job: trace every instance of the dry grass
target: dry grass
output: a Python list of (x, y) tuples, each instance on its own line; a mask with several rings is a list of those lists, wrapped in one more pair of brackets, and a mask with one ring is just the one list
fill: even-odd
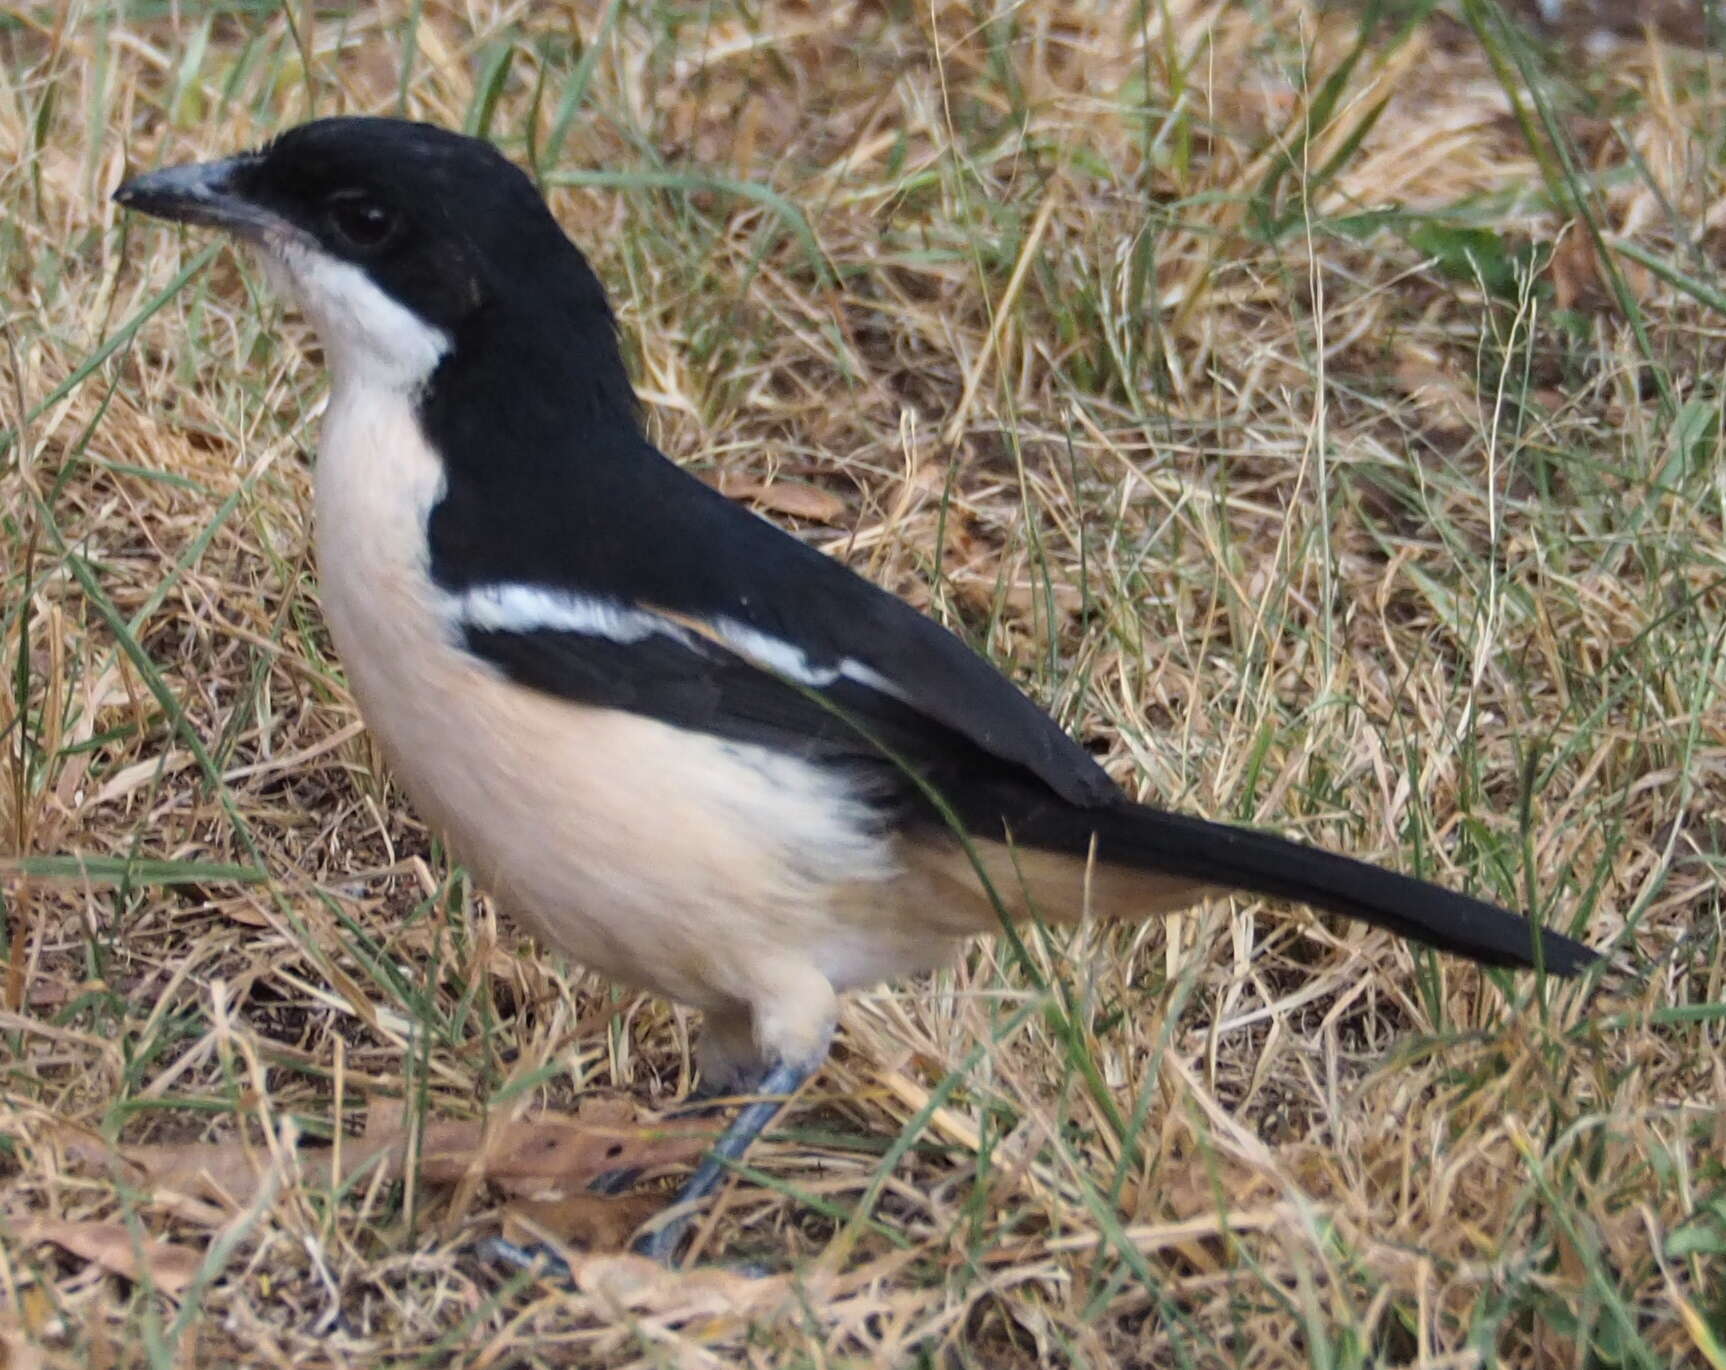
[[(1725, 81), (1704, 56), (1631, 39), (1602, 64), (1528, 48), (1482, 3), (1364, 34), (1359, 9), (1261, 3), (539, 6), (429, 1), (422, 6), (76, 5), (0, 17), (0, 424), (0, 870), (7, 968), (0, 1011), (0, 1365), (978, 1365), (1726, 1365), (1726, 1088), (1719, 854), (1726, 808), (1722, 418)], [(246, 262), (119, 213), (105, 199), (126, 169), (234, 149), (317, 112), (406, 110), (488, 133), (543, 173), (558, 213), (612, 287), (656, 433), (677, 458), (807, 517), (799, 531), (970, 634), (1099, 749), (1127, 788), (1205, 813), (1274, 825), (1509, 900), (1616, 951), (1614, 969), (1573, 987), (1491, 975), (1295, 910), (1240, 900), (1160, 925), (980, 947), (956, 973), (856, 998), (831, 1066), (753, 1162), (705, 1241), (709, 1259), (793, 1272), (750, 1284), (711, 1277), (623, 1286), (628, 1266), (588, 1260), (579, 1287), (513, 1275), (473, 1254), (500, 1219), (490, 1185), (334, 1184), (290, 1151), (404, 1107), (415, 1120), (500, 1119), (609, 1092), (668, 1102), (689, 1083), (686, 1017), (583, 978), (501, 927), (377, 770), (320, 628), (304, 518), (321, 369)], [(77, 1164), (92, 1134), (127, 1144), (245, 1141), (271, 1168), (252, 1202), (191, 1202)], [(33, 1236), (120, 1223), (108, 1260)]]

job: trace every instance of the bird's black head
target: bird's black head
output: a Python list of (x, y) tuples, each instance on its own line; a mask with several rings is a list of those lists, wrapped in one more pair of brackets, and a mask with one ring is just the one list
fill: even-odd
[(168, 219), (217, 226), (259, 246), (273, 274), (301, 304), (317, 328), (339, 379), (422, 388), (444, 358), (465, 353), (470, 363), (482, 352), (524, 353), (535, 371), (550, 370), (568, 384), (572, 367), (588, 369), (607, 391), (627, 390), (603, 290), (526, 175), (486, 142), (428, 125), (393, 119), (346, 117), (318, 120), (289, 130), (258, 150), (219, 161), (167, 168), (131, 179), (114, 194), (121, 205)]

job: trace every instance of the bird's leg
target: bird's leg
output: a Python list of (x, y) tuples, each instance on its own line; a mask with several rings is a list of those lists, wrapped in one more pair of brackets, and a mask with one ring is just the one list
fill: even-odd
[(717, 1188), (732, 1163), (740, 1159), (759, 1135), (815, 1070), (820, 1060), (797, 1064), (781, 1063), (768, 1070), (755, 1092), (763, 1096), (743, 1109), (717, 1141), (684, 1186), (661, 1223), (635, 1242), (635, 1251), (667, 1265), (673, 1264), (694, 1214), (694, 1206)]
[(753, 967), (751, 993), (740, 997), (740, 1011), (709, 1015), (703, 1042), (703, 1075), (739, 1093), (749, 1092), (763, 1096), (743, 1108), (684, 1186), (675, 1203), (635, 1245), (636, 1250), (668, 1265), (674, 1262), (690, 1222), (694, 1205), (712, 1193), (765, 1127), (825, 1059), (837, 1020), (837, 999), (831, 983), (812, 963), (793, 956), (764, 959)]

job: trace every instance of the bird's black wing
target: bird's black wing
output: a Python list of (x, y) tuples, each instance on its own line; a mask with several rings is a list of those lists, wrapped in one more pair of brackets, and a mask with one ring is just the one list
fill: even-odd
[(712, 736), (753, 744), (820, 763), (857, 766), (884, 774), (897, 769), (947, 775), (963, 770), (967, 761), (987, 773), (1002, 770), (1000, 763), (909, 705), (869, 685), (841, 677), (817, 686), (784, 676), (678, 621), (661, 617), (662, 629), (636, 637), (614, 637), (588, 630), (540, 628), (525, 632), (469, 620), (462, 632), (462, 645), (516, 682), (577, 703), (624, 710)]
[(568, 517), (547, 521), (543, 508), (511, 511), (492, 480), (481, 497), (453, 481), (429, 523), (433, 576), (447, 593), (468, 648), (527, 685), (583, 702), (627, 709), (707, 732), (811, 754), (863, 755), (871, 737), (920, 768), (962, 776), (967, 765), (1006, 766), (1081, 807), (1117, 802), (1121, 794), (1089, 754), (1005, 677), (949, 632), (895, 597), (679, 471), (649, 447), (611, 465), (590, 453), (580, 486), (539, 492)]

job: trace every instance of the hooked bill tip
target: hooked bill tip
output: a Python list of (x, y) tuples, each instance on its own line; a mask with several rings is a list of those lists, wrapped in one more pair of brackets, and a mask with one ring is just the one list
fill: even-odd
[(235, 185), (235, 173), (250, 160), (246, 157), (166, 167), (127, 179), (113, 193), (113, 200), (125, 208), (171, 221), (201, 224), (241, 232), (267, 229), (274, 217), (249, 200)]

